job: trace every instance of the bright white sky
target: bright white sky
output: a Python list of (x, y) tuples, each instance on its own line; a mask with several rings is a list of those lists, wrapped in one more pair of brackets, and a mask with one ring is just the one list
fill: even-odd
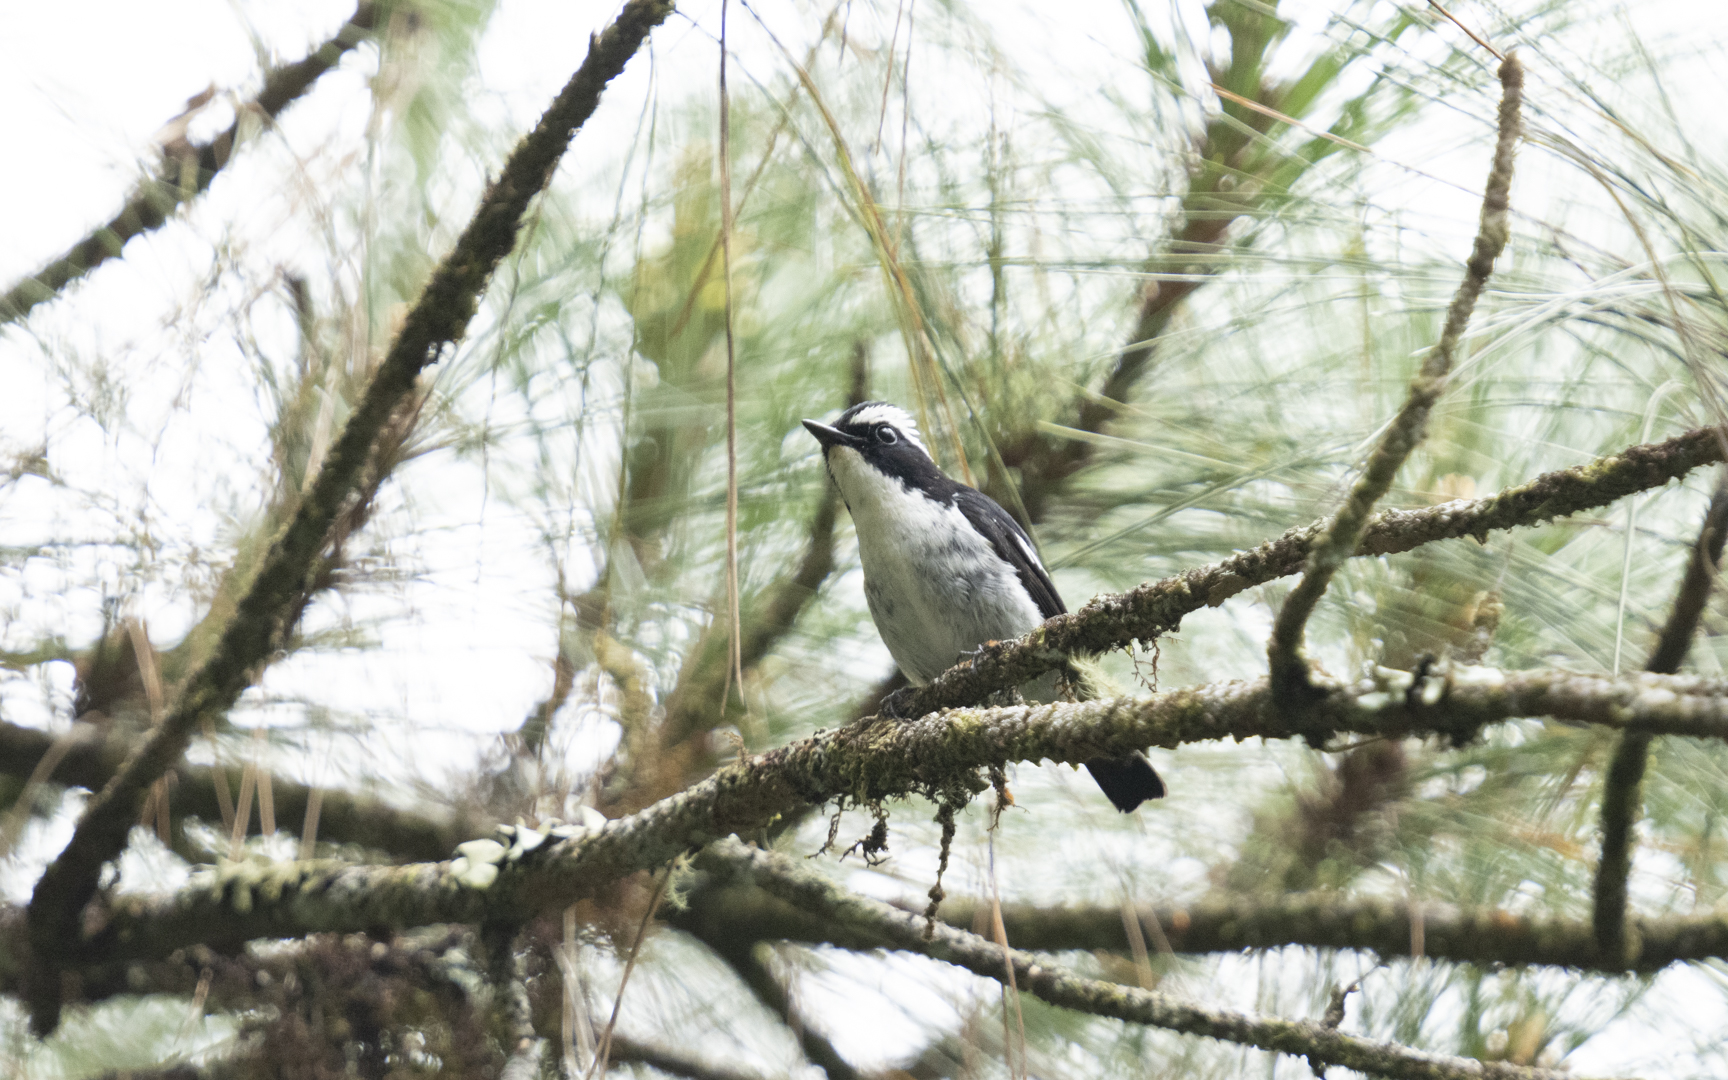
[[(353, 10), (345, 0), (311, 0), (296, 4), (171, 0), (62, 4), (0, 0), (0, 101), (7, 102), (8, 168), (0, 171), (0, 204), (13, 209), (0, 226), (0, 286), (30, 272), (114, 212), (150, 154), (152, 134), (208, 85), (250, 93), (258, 68), (247, 24), (283, 58), (297, 58)], [(428, 624), (398, 631), (391, 652), (420, 661), (364, 688), (390, 707), (449, 728), (485, 732), (511, 728), (546, 688), (549, 622), (504, 600), (525, 590), (507, 566), (530, 545), (509, 533), (525, 524), (495, 517), (462, 537), (433, 567), (446, 609), (424, 611)], [(529, 124), (580, 59), (589, 33), (605, 24), (618, 5), (564, 0), (504, 0), (480, 51), (488, 108), (519, 129)], [(1038, 65), (1058, 105), (1062, 86), (1133, 77), (1121, 4), (1098, 2), (1000, 4), (990, 15), (993, 30), (1025, 64)], [(91, 345), (143, 336), (173, 286), (196, 261), (163, 242), (138, 243), (80, 288), (70, 316), (51, 311), (45, 318), (86, 320)], [(1688, 88), (1678, 107), (1707, 130), (1689, 133), (1705, 145), (1723, 146), (1721, 41), (1728, 39), (1728, 3), (1669, 0), (1634, 7), (1645, 36), (1657, 41), (1682, 28), (1708, 47), (1674, 84)], [(690, 4), (654, 36), (663, 99), (712, 86), (717, 3)], [(0, 447), (18, 448), (43, 437), (47, 375), (19, 369), (27, 353), (16, 329), (0, 333)], [(1700, 975), (1672, 971), (1653, 990), (1695, 1031), (1728, 1028), (1721, 989)], [(640, 59), (615, 85), (572, 154), (634, 126), (649, 74)], [(419, 744), (387, 772), (427, 777), (465, 762), (474, 742), (454, 739), (446, 745)], [(822, 13), (777, 0), (756, 7), (793, 50), (801, 51)], [(734, 40), (745, 68), (766, 77), (783, 63), (746, 16), (734, 7)], [(1459, 236), (1474, 227), (1472, 198), (1424, 181), (1410, 190), (1430, 214), (1456, 217)], [(1575, 1070), (1611, 1072), (1622, 1059), (1649, 1060), (1648, 1048), (1610, 1037), (1595, 1041), (1575, 1059)], [(359, 77), (350, 71), (295, 108), (309, 113), (354, 106)], [(1444, 162), (1429, 161), (1422, 138), (1445, 144), (1429, 131), (1405, 134), (1383, 149), (1387, 157), (1452, 174)], [(32, 529), (30, 502), (0, 498), (0, 544)], [(1, 698), (11, 720), (44, 721), (43, 705)], [(1618, 55), (1624, 35), (1621, 23), (1604, 19), (1599, 55)], [(150, 616), (163, 637), (190, 613), (167, 604)], [(1295, 4), (1299, 26), (1320, 26), (1330, 5)], [(1451, 10), (1475, 27), (1491, 21), (1480, 5), (1461, 1)], [(1181, 0), (1190, 26), (1205, 24), (1199, 0)], [(1457, 177), (1469, 187), (1479, 183), (1480, 159), (1474, 157)], [(323, 124), (291, 116), (288, 132), (323, 130)], [(16, 876), (4, 885), (14, 898), (28, 882)], [(884, 1048), (844, 1046), (867, 1060)]]

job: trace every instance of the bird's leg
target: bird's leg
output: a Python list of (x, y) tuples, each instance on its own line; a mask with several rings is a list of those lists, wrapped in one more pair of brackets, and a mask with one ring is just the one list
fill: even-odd
[(991, 639), (983, 642), (974, 648), (962, 651), (957, 657), (955, 663), (967, 662), (969, 663), (977, 661), (985, 655), (987, 651), (992, 651), (1003, 644), (999, 640)]
[(918, 687), (906, 686), (893, 691), (883, 698), (879, 707), (879, 715), (893, 719), (913, 719), (913, 708), (912, 703)]

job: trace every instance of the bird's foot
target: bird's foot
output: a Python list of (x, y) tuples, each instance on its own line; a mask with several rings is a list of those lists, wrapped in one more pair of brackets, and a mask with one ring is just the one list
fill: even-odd
[(879, 715), (893, 719), (911, 719), (915, 714), (914, 704), (917, 688), (908, 686), (897, 689), (883, 698), (878, 710)]
[(994, 638), (983, 642), (974, 648), (960, 652), (956, 660), (956, 665), (963, 663), (974, 664), (990, 654), (1000, 650), (1004, 643)]

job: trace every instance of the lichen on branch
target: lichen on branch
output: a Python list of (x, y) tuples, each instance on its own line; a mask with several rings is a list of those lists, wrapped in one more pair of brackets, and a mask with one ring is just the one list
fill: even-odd
[(1694, 676), (1594, 676), (1554, 669), (1518, 672), (1438, 668), (1416, 683), (1408, 673), (1388, 671), (1350, 685), (1320, 682), (1325, 693), (1306, 720), (1295, 722), (1273, 702), (1266, 679), (1213, 684), (1147, 698), (956, 710), (905, 722), (869, 720), (814, 736), (721, 769), (714, 776), (644, 810), (566, 839), (546, 842), (521, 861), (503, 861), (483, 878), (450, 862), (389, 867), (302, 863), (265, 870), (246, 864), (214, 871), (170, 898), (114, 900), (103, 929), (71, 950), (76, 960), (158, 956), (186, 944), (425, 925), (438, 922), (517, 922), (564, 906), (626, 875), (658, 866), (718, 839), (767, 827), (782, 815), (837, 798), (867, 804), (915, 794), (941, 800), (960, 789), (984, 790), (988, 768), (1014, 761), (1081, 762), (1149, 746), (1167, 747), (1218, 739), (1311, 737), (1318, 725), (1328, 732), (1389, 736), (1437, 735), (1456, 742), (1473, 737), (1483, 726), (1521, 717), (1542, 717), (1685, 737), (1728, 739), (1728, 682)]
[(1404, 404), (1386, 428), (1347, 497), (1311, 547), (1302, 576), (1276, 616), (1268, 648), (1270, 674), (1281, 699), (1294, 709), (1305, 708), (1314, 690), (1306, 681), (1309, 668), (1303, 648), (1306, 624), (1337, 571), (1356, 550), (1368, 524), (1373, 506), (1386, 494), (1406, 459), (1426, 435), (1428, 417), (1445, 389), (1471, 315), (1509, 235), (1508, 209), (1515, 149), (1522, 135), (1523, 69), (1516, 55), (1505, 58), (1499, 71), (1503, 94), (1498, 119), (1498, 137), (1480, 214), (1479, 226), (1465, 274), (1451, 301), (1438, 343), (1431, 349), (1411, 383)]
[[(1299, 527), (1227, 559), (1116, 594), (1100, 595), (1074, 613), (1058, 616), (1020, 639), (994, 644), (915, 691), (908, 710), (918, 713), (973, 703), (1061, 666), (1071, 655), (1103, 652), (1174, 632), (1189, 613), (1219, 605), (1245, 589), (1301, 571), (1315, 542), (1325, 533), (1325, 521)], [(1721, 431), (1713, 427), (1696, 429), (1659, 443), (1639, 444), (1576, 467), (1550, 472), (1482, 499), (1453, 501), (1419, 509), (1382, 511), (1371, 518), (1356, 548), (1357, 556), (1398, 554), (1437, 541), (1470, 537), (1482, 542), (1492, 532), (1530, 526), (1608, 505), (1635, 492), (1650, 490), (1723, 459)]]

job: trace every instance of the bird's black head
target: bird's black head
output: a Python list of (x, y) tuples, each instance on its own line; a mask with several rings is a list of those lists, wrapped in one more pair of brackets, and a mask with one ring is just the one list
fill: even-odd
[(822, 446), (832, 472), (837, 451), (853, 451), (868, 465), (911, 486), (927, 486), (941, 477), (924, 444), (914, 418), (906, 411), (890, 403), (871, 401), (848, 408), (831, 426), (807, 419), (802, 422)]

